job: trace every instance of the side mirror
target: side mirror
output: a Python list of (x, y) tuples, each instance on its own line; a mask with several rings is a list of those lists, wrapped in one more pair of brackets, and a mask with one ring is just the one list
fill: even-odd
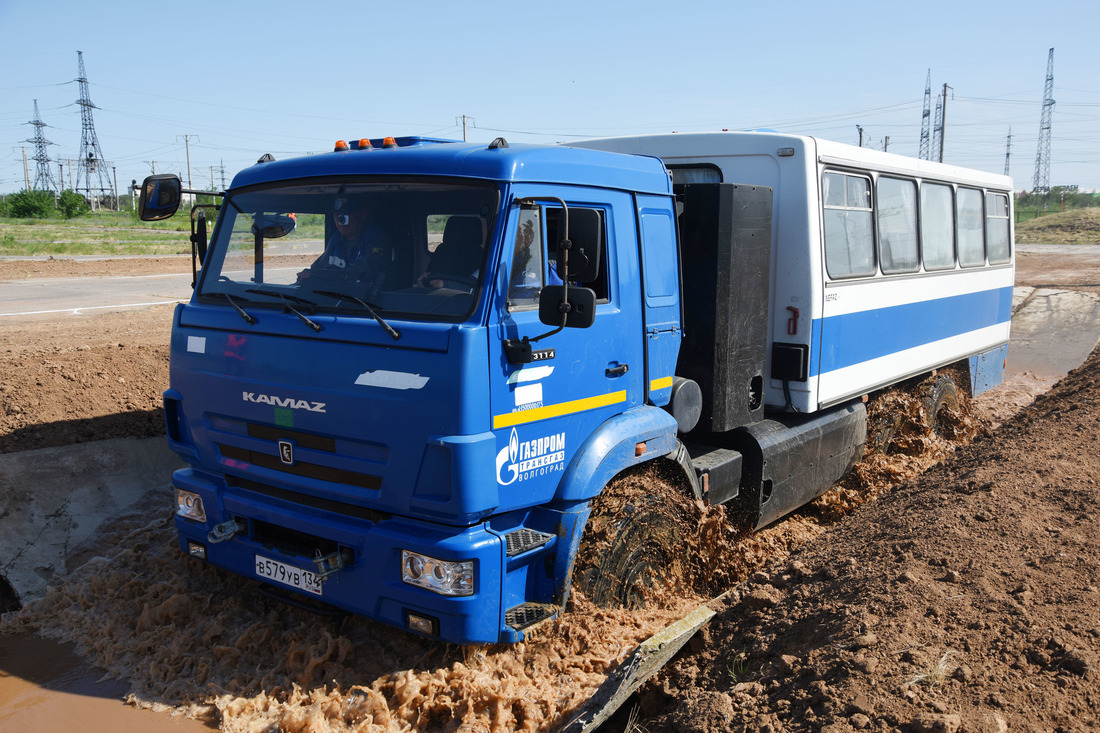
[(568, 256), (568, 273), (566, 271), (563, 253), (559, 251), (557, 258), (557, 274), (564, 281), (584, 283), (597, 280), (600, 268), (600, 253), (602, 249), (603, 221), (600, 210), (585, 208), (569, 208), (568, 213), (568, 232), (571, 245)]
[[(593, 289), (580, 287), (547, 286), (540, 292), (539, 309), (540, 321), (547, 326), (575, 328), (588, 328), (594, 323), (597, 297)], [(564, 325), (562, 317), (564, 312), (565, 318)]]
[(178, 209), (182, 198), (182, 184), (179, 178), (172, 174), (159, 174), (147, 177), (142, 184), (139, 202), (139, 218), (143, 221), (156, 221), (165, 219), (174, 215)]
[(269, 239), (278, 238), (286, 236), (295, 230), (296, 226), (296, 216), (292, 213), (290, 214), (279, 214), (265, 215), (260, 218), (258, 217), (256, 222), (253, 226), (253, 232), (259, 231), (265, 239)]

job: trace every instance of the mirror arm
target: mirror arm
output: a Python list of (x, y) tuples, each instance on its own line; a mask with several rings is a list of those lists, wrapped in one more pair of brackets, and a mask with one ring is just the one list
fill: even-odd
[(181, 193), (198, 196), (207, 196), (224, 198), (226, 194), (224, 191), (219, 192), (206, 190), (196, 190), (184, 188), (181, 188)]
[(196, 259), (198, 267), (202, 265), (206, 258), (208, 241), (207, 218), (203, 209), (213, 208), (216, 212), (221, 209), (219, 204), (194, 204), (191, 209), (191, 234), (190, 239), (192, 246), (192, 289), (197, 285), (197, 272)]

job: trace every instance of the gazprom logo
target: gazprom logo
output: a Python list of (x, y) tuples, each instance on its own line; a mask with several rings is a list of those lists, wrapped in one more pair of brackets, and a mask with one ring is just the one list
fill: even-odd
[(514, 427), (509, 436), (508, 444), (498, 452), (496, 460), (496, 473), (499, 484), (504, 485), (541, 476), (564, 469), (565, 433), (553, 434), (526, 441), (520, 441), (517, 431)]

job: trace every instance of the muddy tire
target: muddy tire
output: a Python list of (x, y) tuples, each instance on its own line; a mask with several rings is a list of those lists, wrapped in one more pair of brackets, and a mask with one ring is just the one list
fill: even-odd
[(679, 489), (659, 477), (634, 475), (614, 480), (594, 502), (574, 571), (574, 583), (597, 607), (635, 609), (645, 607), (650, 600), (667, 588), (679, 585), (683, 579), (686, 524), (689, 519), (691, 502)]
[(953, 378), (947, 375), (941, 375), (933, 378), (925, 393), (925, 409), (927, 424), (930, 430), (940, 437), (948, 438), (952, 437), (953, 429), (953, 423), (947, 417), (948, 411), (957, 415), (960, 411), (960, 399), (958, 389)]

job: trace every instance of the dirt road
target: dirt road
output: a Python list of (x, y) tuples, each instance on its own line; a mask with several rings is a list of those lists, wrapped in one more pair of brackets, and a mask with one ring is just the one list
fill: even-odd
[[(1094, 359), (1019, 416), (1006, 417), (1042, 380), (1025, 376), (1016, 393), (993, 403), (1001, 428), (982, 428), (971, 446), (936, 445), (932, 456), (868, 464), (850, 483), (789, 520), (749, 538), (723, 537), (713, 562), (731, 581), (752, 576), (719, 605), (719, 614), (676, 662), (643, 689), (637, 707), (644, 730), (709, 731), (864, 730), (1091, 730), (1099, 726), (1100, 550), (1096, 479), (1100, 466), (1092, 441), (1100, 421), (1100, 361)], [(226, 730), (544, 730), (562, 724), (634, 645), (689, 604), (650, 614), (600, 613), (582, 602), (532, 642), (511, 647), (443, 648), (358, 619), (336, 627), (297, 612), (265, 605), (251, 585), (182, 557), (164, 520), (153, 511), (144, 521), (118, 525), (99, 538), (101, 553), (56, 584), (46, 598), (0, 620), (0, 644), (27, 632), (72, 642), (83, 657), (123, 682), (133, 706), (183, 712)], [(160, 393), (166, 386), (170, 306), (142, 310), (35, 320), (0, 330), (0, 453), (121, 436), (160, 434)], [(1100, 256), (1020, 254), (1017, 284), (1100, 290)], [(0, 262), (0, 278), (112, 271), (112, 264)], [(903, 479), (941, 458), (946, 459), (917, 478)], [(885, 495), (855, 511), (864, 498)]]

